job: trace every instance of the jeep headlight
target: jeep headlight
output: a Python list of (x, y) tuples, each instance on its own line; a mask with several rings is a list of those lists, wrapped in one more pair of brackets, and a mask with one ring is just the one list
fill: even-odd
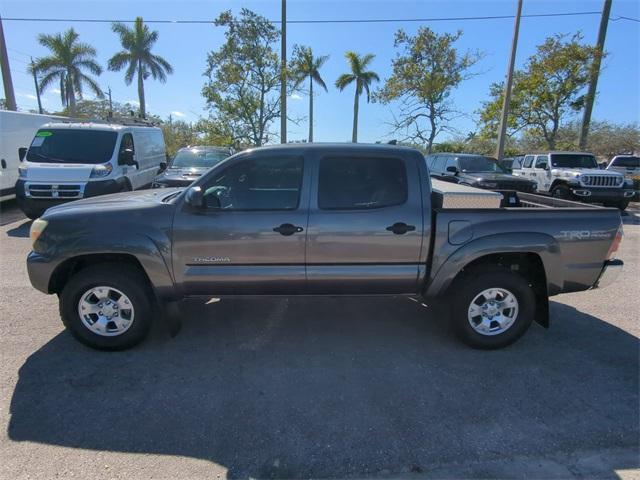
[(18, 168), (19, 178), (27, 179), (27, 167), (20, 165)]
[(108, 164), (102, 164), (94, 166), (91, 172), (90, 177), (91, 178), (99, 178), (107, 176), (110, 174), (113, 168), (111, 164), (107, 163)]
[(48, 221), (38, 218), (32, 222), (30, 229), (30, 239), (34, 245), (36, 241), (45, 229), (48, 224)]

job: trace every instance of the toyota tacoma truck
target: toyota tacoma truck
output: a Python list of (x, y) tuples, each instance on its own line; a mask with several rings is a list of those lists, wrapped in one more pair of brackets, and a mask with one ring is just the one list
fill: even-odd
[(512, 170), (514, 175), (535, 181), (537, 185), (537, 192), (548, 194), (560, 199), (577, 200), (590, 203), (601, 203), (607, 206), (616, 207), (624, 211), (635, 194), (632, 179), (625, 179), (624, 175), (613, 170), (600, 170), (593, 154), (578, 152), (563, 152), (555, 151), (538, 154), (526, 154), (520, 168)]
[(615, 255), (622, 237), (620, 211), (523, 193), (507, 192), (498, 193), (430, 179), (424, 156), (414, 149), (387, 145), (301, 144), (250, 149), (222, 161), (188, 187), (122, 193), (80, 200), (50, 209), (30, 226), (33, 250), (26, 259), (30, 281), (37, 290), (58, 295), (60, 315), (66, 328), (80, 341), (94, 348), (112, 350), (128, 348), (143, 340), (155, 318), (166, 320), (173, 335), (180, 329), (179, 301), (191, 297), (291, 295), (384, 295), (417, 297), (450, 305), (450, 323), (459, 337), (471, 346), (487, 349), (507, 346), (522, 336), (534, 320), (548, 327), (548, 296), (605, 286), (613, 280), (624, 264)]

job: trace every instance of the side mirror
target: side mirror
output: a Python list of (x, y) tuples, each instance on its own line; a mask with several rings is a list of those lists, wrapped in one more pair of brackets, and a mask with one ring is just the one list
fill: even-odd
[(161, 162), (159, 167), (158, 174), (160, 174), (164, 172), (167, 168), (168, 166), (167, 162)]
[(19, 147), (18, 150), (18, 156), (20, 161), (22, 162), (24, 159), (28, 150), (27, 147)]
[(118, 162), (120, 165), (124, 165), (133, 166), (137, 164), (134, 159), (134, 153), (132, 149), (128, 148), (122, 151), (121, 150), (119, 157)]
[(456, 175), (455, 174), (459, 173), (458, 172), (458, 168), (454, 166), (449, 166), (447, 167), (446, 168), (446, 172)]
[(549, 169), (548, 164), (549, 163), (543, 162), (538, 165), (538, 168), (545, 170), (547, 170)]
[(202, 188), (198, 186), (194, 186), (189, 188), (186, 193), (185, 200), (188, 205), (194, 208), (200, 209), (203, 208), (204, 198)]

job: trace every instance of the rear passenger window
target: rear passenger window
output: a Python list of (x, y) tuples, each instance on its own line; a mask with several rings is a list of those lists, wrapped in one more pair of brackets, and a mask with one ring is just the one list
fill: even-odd
[(533, 162), (534, 156), (530, 155), (528, 155), (524, 157), (523, 168), (531, 168)]
[(402, 160), (395, 158), (369, 158), (333, 157), (322, 159), (320, 163), (318, 194), (318, 204), (320, 209), (327, 210), (344, 210), (371, 209), (403, 204), (407, 198), (407, 179), (405, 167)]

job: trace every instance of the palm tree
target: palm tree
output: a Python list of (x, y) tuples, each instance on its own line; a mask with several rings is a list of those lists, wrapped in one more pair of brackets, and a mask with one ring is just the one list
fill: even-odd
[(294, 82), (294, 88), (299, 87), (308, 77), (309, 81), (309, 134), (308, 141), (313, 143), (313, 85), (314, 81), (323, 88), (326, 92), (328, 91), (324, 80), (321, 78), (319, 70), (328, 60), (329, 56), (314, 57), (311, 47), (299, 46), (295, 46), (294, 49), (291, 72)]
[(126, 65), (125, 82), (127, 86), (131, 84), (134, 76), (137, 72), (138, 93), (140, 106), (140, 115), (144, 118), (146, 114), (146, 108), (144, 88), (144, 82), (149, 76), (164, 83), (167, 79), (166, 74), (173, 74), (173, 67), (163, 58), (151, 53), (151, 49), (158, 38), (158, 32), (149, 30), (148, 26), (144, 25), (142, 17), (137, 17), (132, 29), (121, 23), (112, 23), (112, 31), (118, 34), (123, 50), (115, 54), (108, 62), (108, 69), (114, 71), (121, 71)]
[(65, 32), (53, 35), (45, 34), (38, 35), (38, 42), (52, 51), (50, 56), (38, 58), (33, 65), (29, 67), (30, 73), (35, 72), (42, 75), (39, 88), (41, 94), (56, 81), (59, 81), (59, 86), (62, 105), (67, 107), (70, 116), (76, 116), (76, 96), (82, 100), (83, 86), (87, 86), (97, 97), (102, 98), (103, 94), (101, 89), (95, 80), (82, 71), (87, 70), (96, 76), (102, 74), (102, 68), (95, 62), (96, 51), (92, 46), (78, 41), (78, 34), (71, 28)]
[(355, 81), (356, 85), (354, 104), (354, 114), (353, 125), (352, 142), (357, 143), (357, 137), (358, 115), (359, 107), (359, 97), (364, 89), (367, 95), (367, 102), (370, 102), (370, 86), (373, 81), (379, 82), (379, 77), (377, 73), (365, 70), (370, 63), (376, 56), (372, 54), (367, 54), (361, 57), (356, 53), (352, 51), (348, 51), (345, 55), (349, 64), (351, 69), (351, 73), (342, 74), (336, 81), (335, 85), (341, 91), (347, 86)]

